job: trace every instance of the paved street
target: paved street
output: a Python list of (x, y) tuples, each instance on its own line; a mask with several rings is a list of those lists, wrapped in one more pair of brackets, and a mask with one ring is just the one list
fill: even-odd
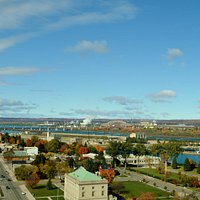
[[(21, 200), (34, 200), (33, 196), (30, 193), (25, 186), (25, 185), (20, 184), (20, 182), (17, 182), (12, 171), (8, 167), (1, 158), (0, 161), (0, 186), (3, 192), (4, 196), (0, 198), (0, 199), (4, 199)], [(27, 194), (22, 194), (22, 192), (26, 193)]]
[[(183, 195), (183, 196), (185, 195), (194, 193), (192, 190), (184, 187), (177, 186), (173, 184), (163, 181), (156, 179), (152, 177), (141, 174), (132, 171), (128, 171), (127, 169), (127, 176), (129, 177), (119, 177), (119, 176), (114, 179), (117, 181), (143, 181), (143, 179), (145, 179), (147, 184), (151, 186), (156, 187), (162, 190), (168, 191), (169, 192), (173, 192), (171, 191), (175, 190), (175, 192)], [(200, 199), (200, 194), (199, 192), (195, 192), (195, 195)], [(123, 170), (118, 170), (122, 173), (123, 173)], [(166, 188), (168, 189), (165, 189)]]

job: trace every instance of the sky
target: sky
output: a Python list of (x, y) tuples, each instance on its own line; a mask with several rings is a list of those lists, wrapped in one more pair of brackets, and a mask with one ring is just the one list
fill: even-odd
[(49, 0), (0, 0), (0, 117), (55, 118), (83, 118), (138, 119), (200, 119), (200, 92), (199, 88), (200, 80), (200, 14), (199, 10), (200, 0), (169, 0), (165, 1), (155, 0)]

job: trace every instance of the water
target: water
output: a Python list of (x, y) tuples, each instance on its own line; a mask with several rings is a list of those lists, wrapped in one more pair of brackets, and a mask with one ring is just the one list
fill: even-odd
[[(84, 130), (86, 131), (80, 130), (72, 130), (58, 129), (54, 127), (42, 126), (32, 126), (14, 125), (0, 125), (0, 132), (4, 132), (2, 133), (8, 132), (9, 134), (14, 133), (18, 134), (20, 132), (24, 132), (26, 130), (37, 131), (41, 131), (46, 132), (48, 131), (52, 133), (65, 133), (67, 136), (67, 134), (88, 135), (108, 136), (123, 137), (121, 136), (127, 137), (130, 135), (126, 133), (116, 133), (108, 132), (94, 131), (90, 131)], [(7, 130), (8, 129), (18, 129), (16, 130)], [(6, 130), (4, 130), (5, 128)], [(19, 131), (20, 130), (22, 131)]]
[(191, 159), (197, 164), (200, 162), (200, 154), (180, 154), (177, 158), (177, 163), (182, 164), (184, 164), (186, 158)]

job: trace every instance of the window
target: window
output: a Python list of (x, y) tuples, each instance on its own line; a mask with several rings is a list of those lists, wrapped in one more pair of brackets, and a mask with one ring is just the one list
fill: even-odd
[(85, 192), (82, 192), (82, 197), (84, 197), (85, 196)]
[(84, 190), (84, 187), (82, 187), (82, 190)]
[(103, 197), (105, 193), (103, 192), (105, 191), (102, 191), (102, 195)]
[(95, 191), (92, 191), (92, 196), (95, 196)]
[(104, 186), (102, 186), (102, 189), (104, 189)]
[(94, 186), (91, 188), (94, 189)]

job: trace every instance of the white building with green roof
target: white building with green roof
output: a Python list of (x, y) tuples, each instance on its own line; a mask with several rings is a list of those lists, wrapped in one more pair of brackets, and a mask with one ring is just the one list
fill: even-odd
[(65, 200), (108, 200), (108, 182), (106, 179), (102, 179), (101, 177), (97, 175), (87, 171), (84, 167), (79, 167), (78, 169), (71, 173), (65, 175), (65, 177), (64, 196)]

